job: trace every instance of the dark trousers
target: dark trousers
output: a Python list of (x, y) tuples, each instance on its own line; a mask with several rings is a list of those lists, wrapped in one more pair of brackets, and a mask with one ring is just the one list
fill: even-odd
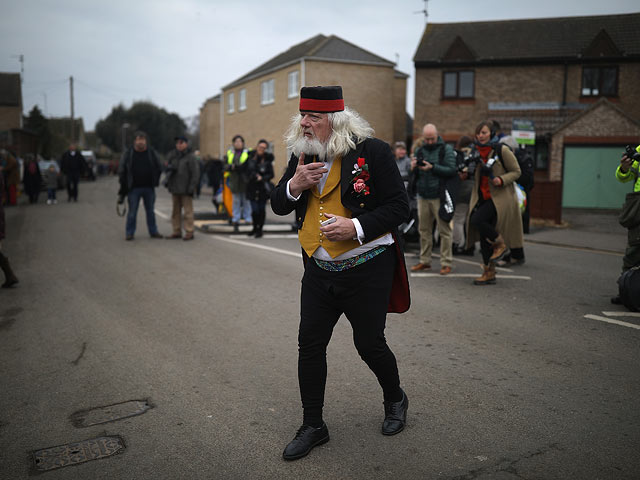
[(480, 237), (481, 252), (484, 264), (488, 266), (493, 249), (492, 245), (489, 240), (493, 242), (497, 237), (498, 233), (495, 228), (497, 220), (497, 212), (492, 199), (487, 200), (481, 200), (470, 216), (469, 222), (470, 226), (478, 230)]
[(73, 200), (77, 201), (78, 195), (78, 186), (80, 174), (78, 173), (68, 173), (67, 176), (67, 186), (68, 198), (69, 200), (73, 199)]
[(334, 327), (343, 312), (352, 326), (354, 344), (359, 354), (376, 376), (383, 390), (385, 400), (397, 401), (401, 398), (399, 377), (395, 356), (387, 345), (384, 333), (387, 311), (396, 259), (394, 247), (390, 246), (382, 253), (362, 264), (341, 272), (332, 272), (321, 269), (312, 258), (307, 261), (302, 283), (301, 300), (301, 316), (298, 341), (299, 347), (298, 373), (305, 423), (311, 424), (308, 419), (321, 420), (327, 372), (326, 351)]

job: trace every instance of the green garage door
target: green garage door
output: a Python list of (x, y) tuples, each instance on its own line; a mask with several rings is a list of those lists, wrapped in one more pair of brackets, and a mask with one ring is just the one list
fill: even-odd
[(625, 148), (620, 146), (614, 147), (570, 147), (566, 146), (564, 152), (563, 198), (562, 206), (573, 208), (590, 208), (617, 209), (621, 208), (626, 194), (633, 190), (632, 182), (620, 183), (615, 177), (615, 171)]

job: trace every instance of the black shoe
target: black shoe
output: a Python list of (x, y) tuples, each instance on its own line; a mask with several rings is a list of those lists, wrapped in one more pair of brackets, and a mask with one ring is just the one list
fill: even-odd
[(261, 238), (263, 235), (262, 230), (258, 230), (260, 231), (256, 231), (255, 236), (255, 238)]
[(382, 435), (395, 435), (403, 430), (405, 426), (408, 407), (408, 398), (404, 391), (402, 391), (403, 397), (401, 401), (397, 402), (384, 402), (385, 415), (385, 419), (382, 426)]
[(622, 304), (622, 300), (620, 296), (618, 295), (614, 297), (611, 297), (611, 300), (610, 298), (611, 303), (616, 305), (620, 305)]
[(157, 232), (150, 235), (150, 237), (154, 239), (161, 239), (165, 238), (159, 233)]
[(302, 425), (297, 432), (294, 438), (285, 448), (283, 455), (283, 459), (288, 460), (295, 460), (306, 456), (315, 447), (323, 444), (329, 441), (329, 434), (327, 426), (324, 423), (320, 428), (316, 428), (306, 425)]
[(134, 236), (132, 235), (126, 235), (125, 239), (126, 241), (130, 241), (134, 239)]

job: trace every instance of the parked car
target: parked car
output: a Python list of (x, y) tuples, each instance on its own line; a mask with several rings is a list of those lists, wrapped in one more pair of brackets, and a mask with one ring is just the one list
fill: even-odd
[(64, 176), (61, 172), (59, 164), (56, 160), (51, 160), (39, 159), (38, 164), (42, 177), (43, 183), (41, 189), (46, 190), (47, 181), (47, 177), (49, 174), (49, 168), (52, 163), (56, 171), (57, 179), (57, 189), (64, 189)]
[(87, 165), (87, 170), (84, 175), (84, 177), (95, 182), (97, 174), (97, 160), (95, 155), (92, 150), (82, 150), (81, 153), (85, 160)]

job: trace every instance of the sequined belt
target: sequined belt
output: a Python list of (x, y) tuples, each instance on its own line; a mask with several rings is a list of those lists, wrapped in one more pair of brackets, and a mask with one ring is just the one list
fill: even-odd
[(324, 270), (331, 271), (343, 271), (357, 266), (373, 258), (386, 250), (390, 245), (382, 245), (356, 256), (347, 259), (335, 261), (327, 261), (318, 259), (314, 257), (313, 259), (318, 266)]

